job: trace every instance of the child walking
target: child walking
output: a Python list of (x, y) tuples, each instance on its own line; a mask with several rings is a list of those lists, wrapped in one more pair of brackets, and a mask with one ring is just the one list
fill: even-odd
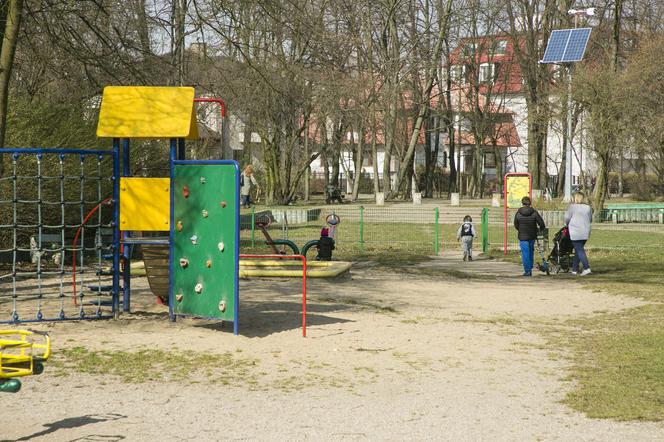
[(472, 261), (472, 248), (473, 240), (476, 235), (471, 216), (466, 215), (463, 220), (463, 224), (459, 228), (457, 232), (457, 240), (461, 242), (463, 254), (463, 261)]

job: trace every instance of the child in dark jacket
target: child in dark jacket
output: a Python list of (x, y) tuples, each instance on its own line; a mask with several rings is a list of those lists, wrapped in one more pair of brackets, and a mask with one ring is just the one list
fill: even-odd
[(531, 199), (527, 196), (522, 198), (522, 206), (517, 212), (514, 219), (514, 225), (518, 232), (518, 237), (520, 245), (522, 261), (524, 271), (523, 276), (532, 276), (532, 272), (534, 257), (534, 245), (538, 235), (538, 229), (543, 231), (545, 228), (545, 224), (541, 216), (536, 210), (531, 207)]
[(334, 239), (330, 238), (328, 228), (323, 228), (321, 231), (321, 235), (318, 241), (317, 247), (318, 253), (315, 260), (322, 261), (330, 261), (332, 257), (332, 252), (335, 248), (335, 243)]

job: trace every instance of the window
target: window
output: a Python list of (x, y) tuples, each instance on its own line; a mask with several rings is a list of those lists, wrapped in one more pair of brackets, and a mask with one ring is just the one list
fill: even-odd
[(454, 65), (455, 66), (451, 66), (450, 72), (452, 82), (456, 82), (462, 79), (463, 71), (462, 66), (458, 65)]
[(479, 82), (493, 82), (495, 78), (495, 65), (490, 63), (482, 63), (479, 68)]
[(492, 153), (488, 152), (484, 154), (484, 167), (487, 168), (491, 169), (496, 167), (496, 162), (495, 155)]
[(503, 78), (503, 82), (504, 81), (505, 75), (504, 70), (503, 63), (494, 63), (493, 74), (493, 81), (497, 82), (499, 77), (502, 73)]
[(501, 40), (496, 42), (495, 41), (494, 54), (495, 55), (504, 55), (506, 54), (507, 40)]
[(464, 46), (463, 51), (464, 56), (467, 56), (474, 55), (477, 49), (477, 43), (469, 43)]

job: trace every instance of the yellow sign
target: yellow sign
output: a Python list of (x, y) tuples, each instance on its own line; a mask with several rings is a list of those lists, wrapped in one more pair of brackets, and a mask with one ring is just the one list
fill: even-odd
[(194, 87), (159, 87), (137, 86), (109, 86), (104, 88), (97, 130), (97, 137), (124, 138), (175, 138), (198, 139), (198, 133), (194, 103)]
[(120, 230), (153, 231), (170, 231), (170, 178), (136, 178), (122, 177), (120, 181)]
[(506, 207), (509, 208), (519, 208), (522, 206), (521, 199), (526, 196), (530, 196), (530, 176), (506, 176), (506, 200), (507, 198)]

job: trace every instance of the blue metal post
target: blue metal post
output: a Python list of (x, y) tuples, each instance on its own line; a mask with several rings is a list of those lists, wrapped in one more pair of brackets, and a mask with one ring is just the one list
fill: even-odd
[(176, 322), (176, 318), (173, 307), (174, 303), (173, 284), (173, 271), (172, 271), (174, 248), (174, 185), (173, 181), (175, 164), (174, 163), (178, 155), (178, 148), (179, 144), (177, 138), (171, 138), (170, 143), (170, 160), (169, 165), (170, 187), (170, 219), (169, 242), (169, 315), (172, 322)]
[[(130, 312), (130, 302), (131, 280), (131, 271), (130, 267), (131, 263), (131, 256), (132, 246), (128, 244), (124, 244), (123, 247), (124, 266), (123, 279), (123, 312)], [(122, 176), (126, 177), (130, 176), (130, 139), (123, 139), (123, 159)], [(124, 234), (125, 238), (130, 237), (132, 232), (126, 231)]]
[[(236, 188), (235, 201), (236, 201), (235, 208), (235, 214), (234, 214), (236, 226), (235, 231), (235, 248), (234, 252), (236, 257), (235, 261), (234, 280), (234, 335), (238, 335), (239, 331), (239, 256), (240, 234), (240, 226), (239, 222), (240, 216), (240, 172), (239, 163), (232, 161), (234, 163), (235, 171)], [(254, 220), (252, 210), (252, 230)]]
[(120, 259), (120, 241), (119, 218), (119, 198), (120, 164), (120, 142), (118, 138), (114, 138), (113, 143), (113, 220), (112, 224), (113, 228), (113, 238), (112, 253), (113, 257), (112, 296), (112, 305), (113, 313), (115, 318), (119, 318), (119, 299)]

